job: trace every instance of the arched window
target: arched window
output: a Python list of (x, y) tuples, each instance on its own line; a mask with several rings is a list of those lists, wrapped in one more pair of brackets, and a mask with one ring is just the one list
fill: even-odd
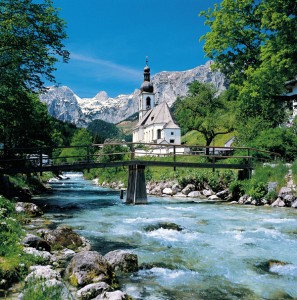
[(161, 129), (158, 129), (157, 132), (157, 139), (161, 139)]
[(148, 97), (146, 99), (146, 109), (150, 109), (151, 107), (151, 99), (152, 98)]

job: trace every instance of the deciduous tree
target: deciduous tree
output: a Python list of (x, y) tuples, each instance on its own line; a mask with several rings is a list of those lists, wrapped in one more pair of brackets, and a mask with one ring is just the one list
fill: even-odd
[[(230, 79), (230, 88), (236, 92), (239, 103), (237, 119), (243, 129), (256, 118), (258, 119), (257, 131), (276, 126), (285, 121), (283, 104), (274, 97), (285, 92), (284, 83), (297, 75), (297, 23), (296, 19), (297, 11), (297, 0), (223, 0), (219, 5), (215, 5), (213, 9), (201, 13), (206, 19), (206, 24), (210, 26), (210, 31), (200, 38), (205, 41), (204, 48), (206, 55), (215, 61), (214, 66), (225, 74)], [(246, 141), (252, 137), (241, 130), (242, 136)]]
[[(66, 37), (65, 27), (65, 23), (58, 15), (58, 10), (53, 7), (51, 0), (36, 1), (32, 0), (0, 0), (0, 117), (0, 142), (4, 143), (9, 146), (23, 146), (35, 144), (40, 145), (49, 141), (50, 129), (47, 113), (45, 107), (38, 102), (37, 93), (43, 90), (45, 80), (54, 81), (53, 71), (55, 70), (55, 63), (60, 60), (67, 62), (70, 54), (64, 48), (63, 41)], [(32, 141), (36, 138), (36, 142)]]
[[(190, 130), (196, 130), (201, 133), (202, 133), (206, 141), (206, 146), (209, 146), (213, 140), (217, 135), (228, 133), (233, 130), (233, 123), (234, 121), (230, 112), (231, 105), (224, 99), (223, 95), (218, 96), (218, 92), (213, 85), (206, 83), (201, 83), (195, 80), (189, 87), (188, 96), (183, 99), (179, 99), (175, 108), (175, 114), (181, 127), (183, 132)], [(229, 107), (229, 113), (227, 112)]]
[(21, 87), (27, 90), (41, 90), (44, 86), (44, 79), (54, 81), (53, 71), (55, 70), (55, 63), (59, 61), (59, 57), (65, 62), (69, 59), (69, 53), (64, 48), (63, 41), (66, 37), (65, 27), (65, 23), (58, 15), (58, 10), (53, 7), (51, 0), (44, 0), (36, 3), (32, 0), (0, 0), (0, 79), (2, 90), (0, 91), (6, 93), (12, 89)]

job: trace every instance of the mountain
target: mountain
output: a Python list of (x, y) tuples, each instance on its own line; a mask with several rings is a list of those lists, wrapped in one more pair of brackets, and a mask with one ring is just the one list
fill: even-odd
[[(131, 95), (120, 95), (114, 98), (109, 97), (106, 92), (102, 91), (97, 94), (94, 98), (81, 98), (75, 94), (70, 88), (63, 86), (61, 87), (50, 87), (45, 94), (40, 95), (40, 100), (47, 105), (49, 113), (54, 117), (60, 120), (76, 124), (78, 126), (85, 127), (94, 120), (99, 119), (113, 123), (117, 123), (129, 117), (138, 111), (138, 102), (140, 90), (136, 89)], [(188, 89), (188, 85), (193, 81), (208, 82), (213, 83), (220, 92), (226, 88), (226, 80), (222, 73), (216, 72), (212, 72), (210, 68), (211, 63), (209, 60), (206, 64), (187, 71), (163, 71), (153, 76), (152, 81), (156, 95), (155, 98), (157, 103), (167, 102), (170, 107), (179, 95), (181, 97), (186, 95)]]

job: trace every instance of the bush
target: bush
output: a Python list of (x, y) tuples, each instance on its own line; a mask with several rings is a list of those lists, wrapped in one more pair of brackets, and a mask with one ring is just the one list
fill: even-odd
[(237, 180), (231, 183), (229, 187), (229, 191), (232, 193), (232, 197), (234, 200), (238, 200), (239, 198), (245, 194), (246, 189), (245, 185), (245, 181), (241, 181)]
[(227, 188), (229, 184), (235, 180), (235, 173), (230, 170), (226, 171), (221, 171), (217, 170), (213, 172), (213, 171), (209, 170), (205, 170), (199, 169), (201, 170), (193, 170), (189, 172), (185, 175), (181, 175), (178, 179), (178, 181), (181, 186), (185, 186), (188, 184), (193, 184), (199, 190), (209, 187), (215, 192)]
[(68, 292), (68, 295), (63, 295), (63, 286), (58, 285), (54, 285), (52, 286), (47, 284), (45, 280), (40, 280), (42, 279), (36, 280), (37, 279), (29, 281), (27, 285), (23, 291), (23, 295), (22, 300), (59, 300), (63, 299), (67, 300), (72, 298)]
[(259, 200), (264, 197), (267, 193), (267, 183), (263, 182), (259, 182), (252, 180), (251, 180), (247, 186), (247, 189), (246, 194), (247, 194), (253, 198), (253, 199), (258, 200)]

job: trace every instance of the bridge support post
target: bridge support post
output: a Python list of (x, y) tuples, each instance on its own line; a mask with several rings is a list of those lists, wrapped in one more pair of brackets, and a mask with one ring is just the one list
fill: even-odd
[(146, 190), (145, 175), (144, 170), (145, 172), (145, 166), (143, 165), (132, 165), (128, 167), (130, 168), (129, 169), (128, 186), (126, 196), (126, 204), (147, 204), (147, 195)]

